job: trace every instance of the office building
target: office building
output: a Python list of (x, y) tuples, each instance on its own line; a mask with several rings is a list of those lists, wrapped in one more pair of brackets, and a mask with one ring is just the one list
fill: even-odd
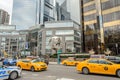
[(9, 13), (4, 10), (0, 9), (0, 24), (9, 24), (9, 21), (10, 15), (8, 14)]
[(54, 43), (56, 42), (53, 42), (53, 44), (51, 43), (50, 42), (51, 39), (55, 37), (56, 37), (60, 38), (60, 43), (62, 51), (62, 53), (80, 53), (81, 51), (81, 32), (80, 25), (77, 23), (73, 21), (56, 21), (54, 22), (45, 22), (44, 28), (41, 28), (38, 32), (38, 36), (37, 41), (38, 39), (38, 43), (37, 47), (39, 51), (37, 52), (40, 54), (49, 54), (56, 53), (54, 49), (55, 47)]
[(22, 34), (24, 33), (20, 31), (16, 31), (16, 26), (14, 25), (0, 25), (0, 51), (3, 52), (4, 51), (10, 55), (14, 55), (12, 54), (17, 52), (18, 54), (20, 51), (25, 49), (25, 44), (27, 39), (27, 35), (26, 34)]
[(12, 20), (12, 24), (17, 26), (15, 27), (18, 29), (28, 29), (28, 28), (37, 24), (42, 24), (46, 21), (52, 21), (56, 20), (55, 8), (56, 2), (55, 0), (14, 0), (13, 3), (13, 7)]
[(60, 3), (57, 2), (56, 5), (57, 19), (57, 21), (64, 20), (70, 20), (70, 12), (68, 12), (66, 8), (67, 8), (67, 4), (65, 0), (60, 6)]
[(83, 49), (87, 52), (91, 49), (97, 50), (96, 51), (97, 53), (101, 52), (107, 48), (109, 48), (112, 52), (114, 54), (118, 54), (120, 50), (120, 36), (119, 38), (120, 30), (120, 0), (81, 0), (81, 23), (83, 27), (83, 39), (82, 37), (83, 43), (83, 47), (84, 45)]

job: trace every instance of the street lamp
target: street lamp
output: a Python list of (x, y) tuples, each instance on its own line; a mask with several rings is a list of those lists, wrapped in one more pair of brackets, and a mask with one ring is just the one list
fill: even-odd
[(116, 52), (118, 56), (118, 44), (116, 42)]

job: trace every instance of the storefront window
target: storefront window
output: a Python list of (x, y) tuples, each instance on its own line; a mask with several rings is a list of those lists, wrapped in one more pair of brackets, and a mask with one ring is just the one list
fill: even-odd
[(52, 31), (46, 31), (46, 35), (52, 35)]
[(73, 35), (74, 33), (74, 31), (72, 30), (56, 30), (56, 35)]

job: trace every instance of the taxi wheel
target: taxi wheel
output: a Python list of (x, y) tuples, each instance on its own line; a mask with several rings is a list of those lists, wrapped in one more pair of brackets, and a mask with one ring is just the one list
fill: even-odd
[(67, 63), (64, 63), (64, 66), (67, 66)]
[(9, 80), (14, 80), (18, 77), (18, 73), (15, 71), (14, 71), (10, 73)]
[(85, 67), (82, 69), (82, 73), (85, 74), (89, 74), (89, 69)]
[(117, 70), (116, 74), (119, 78), (120, 76), (120, 70)]
[(31, 70), (33, 73), (35, 70), (35, 69), (32, 65)]

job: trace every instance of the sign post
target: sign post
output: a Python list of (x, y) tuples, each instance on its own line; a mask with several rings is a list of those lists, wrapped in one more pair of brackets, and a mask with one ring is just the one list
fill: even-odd
[(60, 55), (62, 52), (61, 48), (60, 50), (59, 48), (57, 51), (57, 62), (59, 65), (61, 61), (60, 60)]

